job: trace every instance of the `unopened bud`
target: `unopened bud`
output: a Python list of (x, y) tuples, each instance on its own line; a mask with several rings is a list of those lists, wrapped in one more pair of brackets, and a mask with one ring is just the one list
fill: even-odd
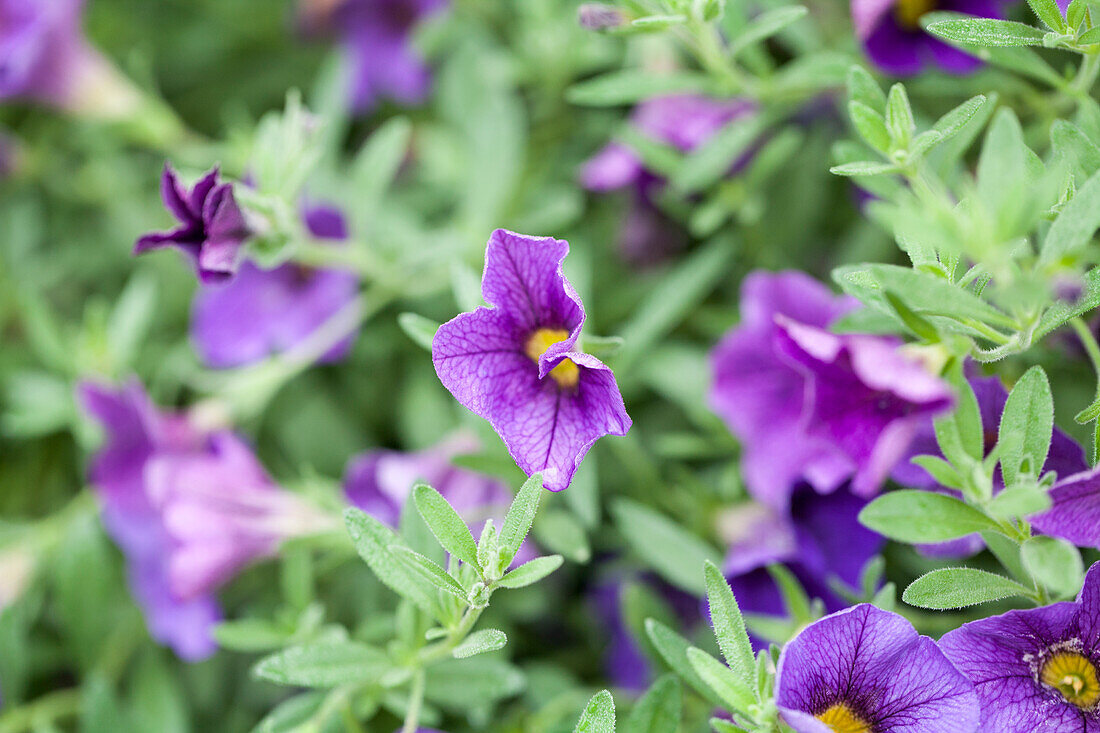
[(620, 27), (626, 24), (627, 19), (621, 10), (613, 6), (595, 3), (580, 5), (578, 12), (578, 20), (581, 26), (590, 30), (602, 31)]

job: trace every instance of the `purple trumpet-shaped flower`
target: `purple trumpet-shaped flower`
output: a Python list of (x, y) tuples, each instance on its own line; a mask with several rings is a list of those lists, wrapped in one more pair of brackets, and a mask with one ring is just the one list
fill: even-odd
[(1093, 565), (1086, 575), (1083, 588), (1075, 602), (1062, 602), (1035, 609), (1009, 611), (1002, 615), (970, 622), (944, 636), (939, 645), (954, 665), (974, 683), (981, 706), (981, 733), (1061, 733), (1072, 731), (1095, 733), (1100, 730), (1100, 685), (1097, 666), (1100, 662), (1100, 565)]
[(134, 250), (135, 254), (168, 246), (179, 248), (193, 261), (201, 281), (205, 283), (223, 282), (235, 275), (240, 265), (242, 246), (251, 233), (243, 214), (234, 197), (232, 182), (219, 182), (218, 167), (209, 170), (188, 192), (180, 183), (174, 170), (167, 164), (162, 174), (161, 191), (163, 202), (181, 225), (168, 232), (146, 234), (137, 240)]
[(542, 472), (545, 487), (555, 491), (565, 489), (588, 449), (604, 434), (624, 435), (632, 426), (612, 371), (597, 359), (576, 349), (585, 314), (580, 298), (562, 273), (562, 263), (569, 249), (564, 240), (525, 236), (499, 229), (489, 238), (482, 284), (483, 298), (491, 305), (461, 314), (440, 327), (432, 342), (433, 361), (440, 380), (462, 405), (489, 421), (505, 443), (513, 459), (526, 474)]
[(423, 19), (446, 7), (448, 0), (301, 0), (300, 13), (307, 30), (336, 32), (340, 36), (349, 60), (351, 72), (349, 91), (350, 104), (356, 112), (368, 112), (383, 98), (389, 98), (403, 104), (418, 104), (424, 100), (429, 90), (431, 75), (424, 61), (413, 47), (411, 37), (416, 25)]
[[(358, 288), (358, 277), (349, 271), (337, 269), (314, 269), (288, 262), (274, 269), (265, 270), (250, 262), (243, 262), (235, 278), (224, 284), (205, 287), (196, 294), (192, 315), (192, 338), (199, 353), (208, 365), (220, 368), (243, 366), (291, 349), (308, 337), (355, 299)], [(312, 207), (305, 212), (305, 223), (315, 237), (334, 241), (346, 239), (347, 231), (343, 216), (338, 210), (327, 207)], [(321, 360), (328, 362), (343, 359), (350, 349), (354, 336), (348, 336), (325, 354)]]
[(931, 63), (950, 73), (965, 74), (973, 71), (982, 64), (976, 57), (935, 38), (922, 28), (919, 20), (924, 14), (934, 11), (951, 11), (979, 17), (1003, 18), (1003, 0), (851, 0), (851, 11), (856, 34), (871, 62), (886, 73), (902, 76), (914, 75)]
[(783, 720), (798, 733), (974, 733), (979, 720), (978, 700), (973, 684), (955, 669), (930, 637), (919, 636), (910, 623), (899, 615), (864, 604), (829, 615), (805, 628), (784, 647), (778, 666), (775, 698)]
[(728, 546), (723, 570), (743, 612), (781, 616), (785, 612), (782, 597), (766, 566), (773, 563), (785, 563), (811, 597), (820, 598), (828, 611), (840, 610), (849, 604), (831, 588), (830, 580), (838, 580), (850, 587), (859, 587), (861, 573), (867, 562), (881, 550), (885, 539), (858, 522), (858, 513), (867, 502), (842, 488), (825, 495), (819, 494), (806, 484), (800, 484), (792, 494), (788, 511), (782, 512), (763, 504), (747, 503), (724, 512), (718, 517), (718, 533)]
[(210, 628), (221, 618), (214, 591), (247, 563), (271, 553), (283, 538), (317, 529), (325, 521), (313, 508), (272, 484), (247, 447), (231, 432), (204, 430), (186, 415), (163, 413), (154, 406), (137, 381), (118, 390), (86, 382), (79, 386), (79, 398), (86, 412), (103, 426), (108, 440), (91, 461), (90, 480), (100, 497), (104, 527), (127, 556), (130, 587), (144, 610), (151, 635), (187, 660), (202, 659), (215, 651)]
[(1100, 548), (1100, 467), (1059, 479), (1050, 489), (1052, 505), (1049, 510), (1031, 518), (1032, 527), (1041, 533), (1065, 539), (1077, 545)]

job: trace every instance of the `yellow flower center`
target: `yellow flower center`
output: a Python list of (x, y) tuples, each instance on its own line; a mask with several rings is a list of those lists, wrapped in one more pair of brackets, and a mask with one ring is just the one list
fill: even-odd
[(1095, 666), (1085, 656), (1073, 651), (1059, 651), (1050, 657), (1044, 664), (1040, 673), (1040, 680), (1045, 684), (1059, 691), (1067, 701), (1082, 709), (1092, 708), (1100, 698), (1100, 684)]
[(836, 703), (815, 717), (829, 727), (835, 733), (871, 733), (871, 725), (860, 718), (844, 703)]
[(897, 0), (894, 10), (896, 20), (902, 27), (910, 29), (919, 29), (920, 25), (919, 21), (922, 16), (936, 8), (936, 0)]
[[(554, 344), (565, 340), (570, 336), (568, 332), (562, 329), (554, 329), (542, 328), (535, 331), (528, 339), (525, 345), (525, 354), (537, 363), (542, 355)], [(579, 369), (573, 361), (566, 358), (550, 371), (549, 375), (561, 386), (571, 388), (576, 386), (579, 380)]]

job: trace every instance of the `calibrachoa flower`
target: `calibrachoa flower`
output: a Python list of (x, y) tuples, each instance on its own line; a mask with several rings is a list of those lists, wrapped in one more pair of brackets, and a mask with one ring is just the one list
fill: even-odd
[(1093, 565), (1086, 575), (1083, 588), (1075, 602), (1060, 602), (1041, 608), (1010, 611), (1002, 615), (970, 622), (944, 636), (940, 643), (944, 652), (959, 670), (974, 682), (981, 705), (981, 733), (1062, 733), (1070, 731), (1093, 733), (1100, 730), (1100, 684), (1097, 666), (1100, 662), (1100, 565)]
[(1045, 534), (1063, 538), (1077, 545), (1100, 548), (1100, 467), (1059, 479), (1049, 491), (1053, 505), (1048, 511), (1031, 518), (1033, 528)]
[(712, 385), (709, 396), (710, 405), (742, 443), (741, 467), (749, 490), (757, 500), (784, 510), (791, 488), (804, 479), (820, 491), (830, 491), (845, 481), (851, 473), (849, 462), (837, 456), (825, 441), (811, 437), (806, 431), (807, 376), (779, 352), (777, 316), (785, 316), (810, 325), (824, 327), (856, 306), (851, 299), (834, 296), (823, 284), (798, 271), (774, 273), (758, 271), (747, 276), (741, 286), (741, 323), (721, 340), (711, 355)]
[(898, 615), (865, 603), (827, 616), (807, 627), (785, 646), (779, 661), (776, 684), (776, 703), (785, 722), (800, 733), (971, 733), (977, 729), (979, 718), (978, 698), (973, 684), (955, 669), (930, 637), (919, 636), (910, 623)]
[(772, 563), (784, 563), (812, 597), (820, 598), (828, 611), (839, 610), (849, 604), (832, 590), (829, 580), (836, 579), (851, 587), (859, 587), (861, 573), (866, 563), (880, 551), (884, 543), (883, 537), (861, 525), (857, 518), (866, 501), (843, 488), (826, 495), (819, 494), (806, 484), (800, 484), (792, 494), (788, 511), (783, 512), (762, 504), (748, 503), (721, 513), (718, 518), (718, 533), (728, 546), (723, 570), (743, 612), (782, 615), (785, 608), (780, 593), (766, 566)]
[(171, 246), (178, 248), (191, 258), (201, 281), (205, 283), (225, 282), (236, 273), (240, 265), (241, 248), (251, 233), (234, 196), (232, 183), (219, 181), (218, 167), (209, 170), (188, 192), (180, 183), (174, 170), (166, 164), (161, 181), (161, 193), (164, 204), (181, 224), (172, 231), (144, 235), (135, 243), (134, 254), (140, 254), (148, 250)]
[(391, 98), (403, 104), (421, 103), (427, 95), (431, 79), (429, 70), (412, 45), (411, 36), (416, 24), (426, 17), (446, 7), (448, 0), (301, 0), (301, 14), (308, 30), (328, 30), (340, 35), (351, 65), (350, 103), (357, 112), (369, 111), (383, 98)]
[(565, 489), (586, 452), (603, 434), (623, 435), (632, 426), (612, 371), (597, 359), (576, 349), (585, 314), (580, 298), (562, 273), (562, 263), (568, 251), (567, 242), (547, 237), (531, 237), (497, 229), (489, 239), (482, 283), (483, 298), (491, 305), (460, 315), (440, 327), (432, 342), (433, 361), (440, 380), (462, 405), (491, 422), (520, 468), (529, 475), (541, 471), (546, 489)]
[(924, 14), (934, 11), (951, 11), (975, 16), (995, 18), (1003, 17), (1004, 0), (851, 0), (851, 11), (856, 34), (871, 61), (885, 72), (897, 75), (910, 75), (918, 73), (927, 64), (932, 63), (950, 73), (963, 74), (973, 71), (982, 64), (976, 57), (935, 38), (922, 28), (919, 20)]
[(163, 413), (154, 406), (138, 383), (132, 382), (119, 390), (89, 383), (79, 386), (79, 396), (85, 410), (104, 427), (108, 440), (91, 462), (90, 479), (101, 499), (104, 526), (127, 556), (131, 588), (145, 611), (152, 637), (171, 646), (184, 659), (200, 659), (215, 651), (209, 629), (221, 617), (213, 591), (247, 564), (272, 553), (283, 539), (325, 527), (327, 519), (293, 495), (274, 486), (245, 444), (231, 432), (205, 430), (184, 414)]
[[(290, 349), (314, 332), (354, 299), (358, 289), (358, 277), (351, 272), (339, 269), (313, 269), (289, 262), (267, 271), (246, 260), (230, 282), (201, 288), (193, 303), (192, 335), (196, 348), (206, 363), (214, 367), (238, 367)], [(315, 237), (336, 241), (346, 239), (348, 230), (339, 210), (327, 207), (311, 207), (304, 212), (306, 226)], [(354, 337), (350, 335), (324, 355), (321, 361), (338, 361), (347, 355)]]

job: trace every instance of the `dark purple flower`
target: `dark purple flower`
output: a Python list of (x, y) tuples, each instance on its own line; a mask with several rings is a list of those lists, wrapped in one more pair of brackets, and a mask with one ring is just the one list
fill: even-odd
[(489, 239), (482, 283), (483, 298), (491, 305), (461, 314), (440, 327), (433, 340), (433, 361), (441, 382), (461, 404), (491, 423), (520, 467), (527, 475), (542, 471), (545, 488), (557, 491), (566, 488), (588, 449), (604, 434), (624, 435), (632, 425), (611, 369), (594, 357), (576, 349), (585, 314), (582, 303), (561, 270), (569, 245), (563, 240), (527, 236), (497, 229)]
[(931, 36), (920, 25), (920, 17), (931, 11), (952, 11), (980, 17), (1003, 18), (1003, 0), (851, 0), (851, 11), (856, 34), (871, 61), (885, 72), (900, 76), (917, 74), (927, 64), (931, 63), (950, 73), (959, 74), (970, 73), (981, 65), (979, 59)]
[(162, 175), (161, 192), (164, 203), (170, 211), (180, 222), (180, 226), (169, 232), (146, 234), (136, 241), (134, 253), (139, 254), (151, 249), (174, 246), (186, 253), (193, 261), (201, 281), (205, 283), (225, 282), (235, 274), (240, 264), (242, 246), (251, 233), (234, 196), (232, 183), (218, 181), (219, 173), (217, 166), (208, 172), (188, 192), (180, 183), (175, 172), (167, 163)]
[(776, 683), (776, 703), (785, 722), (798, 733), (973, 733), (978, 727), (979, 707), (973, 684), (951, 665), (932, 639), (918, 635), (910, 623), (898, 615), (867, 604), (861, 604), (825, 617), (807, 627), (786, 645), (779, 660)]
[(827, 442), (810, 436), (806, 430), (807, 376), (789, 362), (778, 349), (776, 316), (785, 316), (810, 325), (824, 327), (857, 305), (849, 298), (834, 296), (823, 284), (798, 271), (774, 273), (758, 271), (747, 276), (741, 286), (741, 323), (724, 337), (711, 354), (712, 384), (709, 399), (710, 405), (742, 443), (741, 466), (748, 489), (757, 500), (784, 510), (792, 488), (804, 479), (820, 491), (830, 491), (844, 482), (851, 473), (851, 462), (837, 455)]
[(131, 588), (145, 611), (152, 637), (171, 646), (183, 659), (200, 659), (216, 649), (209, 630), (220, 618), (214, 591), (248, 563), (272, 553), (282, 539), (326, 527), (328, 520), (298, 498), (274, 486), (245, 444), (231, 432), (203, 430), (186, 416), (159, 412), (136, 381), (119, 390), (83, 382), (78, 391), (85, 411), (102, 425), (107, 434), (106, 444), (91, 461), (90, 479), (101, 499), (104, 526), (127, 556)]
[(866, 501), (843, 488), (822, 496), (806, 484), (801, 484), (792, 494), (788, 511), (782, 512), (763, 504), (747, 503), (718, 515), (718, 533), (728, 546), (723, 571), (743, 612), (783, 616), (784, 607), (781, 595), (765, 566), (772, 563), (784, 563), (812, 597), (820, 598), (828, 611), (837, 611), (849, 604), (831, 588), (830, 580), (838, 580), (850, 587), (859, 587), (861, 574), (866, 563), (880, 551), (884, 543), (883, 537), (861, 525), (857, 518)]
[(1072, 731), (1095, 733), (1100, 730), (1100, 684), (1097, 666), (1100, 662), (1100, 565), (1093, 565), (1086, 575), (1083, 588), (1075, 602), (1062, 602), (1035, 609), (1009, 611), (1002, 615), (970, 622), (944, 636), (939, 645), (955, 666), (975, 684), (981, 707), (981, 733), (1061, 733)]
[(1047, 511), (1031, 518), (1033, 528), (1045, 534), (1065, 539), (1077, 545), (1100, 548), (1100, 467), (1059, 479), (1049, 491), (1053, 506)]
[[(267, 271), (246, 260), (235, 277), (227, 283), (203, 287), (196, 295), (192, 311), (192, 338), (199, 353), (208, 365), (220, 368), (243, 366), (291, 349), (331, 319), (355, 298), (358, 288), (358, 277), (345, 269), (311, 269), (292, 262)], [(315, 237), (336, 241), (346, 239), (347, 231), (343, 217), (338, 210), (327, 207), (313, 207), (305, 212), (306, 225)], [(324, 355), (322, 361), (337, 361), (346, 357), (355, 336), (349, 336)]]
[(82, 66), (92, 63), (96, 55), (84, 38), (80, 28), (83, 0), (0, 0), (0, 98), (21, 97), (59, 105), (66, 103), (80, 79)]
[(358, 112), (370, 111), (383, 98), (389, 98), (403, 104), (417, 104), (424, 100), (430, 88), (430, 71), (412, 44), (411, 37), (416, 25), (424, 18), (446, 7), (448, 0), (301, 0), (301, 14), (309, 30), (325, 30), (339, 35), (349, 58), (351, 73), (349, 94), (351, 107)]

